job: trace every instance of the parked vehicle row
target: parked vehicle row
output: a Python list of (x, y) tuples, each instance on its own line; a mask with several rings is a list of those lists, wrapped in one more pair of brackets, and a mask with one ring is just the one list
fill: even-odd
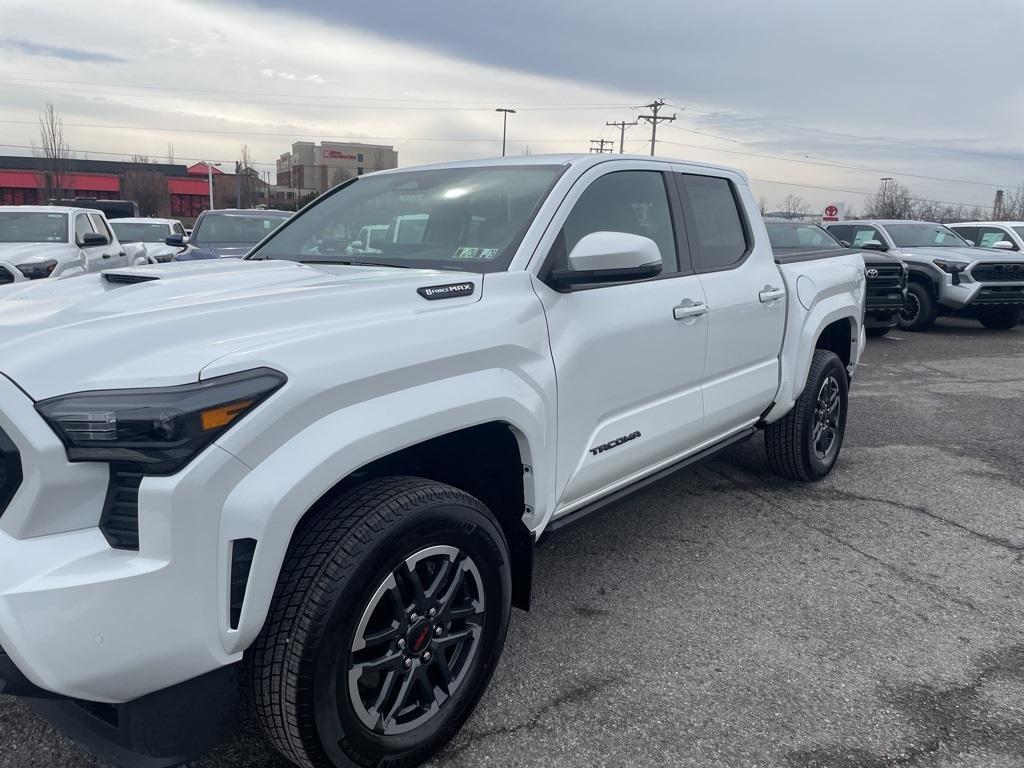
[[(420, 765), (440, 749), (471, 715), (499, 662), (512, 607), (529, 608), (535, 544), (639, 488), (762, 432), (769, 466), (791, 481), (816, 481), (833, 470), (844, 442), (849, 386), (864, 348), (865, 276), (861, 253), (835, 246), (786, 258), (774, 252), (745, 175), (729, 168), (655, 158), (590, 154), (451, 163), (361, 176), (330, 191), (264, 238), (245, 259), (114, 269), (0, 298), (0, 691), (47, 700), (37, 709), (102, 758), (121, 764), (176, 766), (209, 748), (237, 718), (242, 694), (271, 742), (297, 766)], [(352, 247), (366, 227), (397, 221), (397, 233)]]
[(264, 209), (218, 209), (205, 211), (198, 217), (189, 236), (175, 233), (168, 236), (165, 241), (167, 246), (180, 249), (173, 260), (180, 261), (221, 258), (242, 258), (258, 243), (267, 237), (292, 215), (290, 212)]
[(1005, 330), (1018, 325), (1024, 312), (1024, 259), (1005, 245), (998, 248), (975, 247), (949, 227), (933, 223), (897, 220), (866, 220), (829, 224), (827, 230), (852, 247), (897, 256), (909, 269), (906, 305), (900, 324), (905, 330), (922, 331), (931, 327), (940, 313), (976, 318), (987, 328)]
[(180, 221), (172, 219), (150, 218), (121, 218), (110, 221), (110, 225), (122, 243), (141, 243), (150, 263), (165, 263), (173, 260), (175, 255), (181, 251), (181, 247), (166, 244), (166, 239), (172, 235), (184, 236), (185, 231)]

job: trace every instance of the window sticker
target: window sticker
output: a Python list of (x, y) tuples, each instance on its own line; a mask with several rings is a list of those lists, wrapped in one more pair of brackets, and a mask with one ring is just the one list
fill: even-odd
[(491, 248), (486, 249), (481, 249), (479, 258), (481, 259), (492, 260), (498, 257), (499, 253), (499, 249)]
[(491, 260), (498, 258), (501, 249), (492, 248), (462, 247), (455, 250), (454, 259)]
[(477, 255), (480, 249), (473, 247), (461, 247), (456, 249), (454, 256), (457, 259), (475, 259), (479, 257)]

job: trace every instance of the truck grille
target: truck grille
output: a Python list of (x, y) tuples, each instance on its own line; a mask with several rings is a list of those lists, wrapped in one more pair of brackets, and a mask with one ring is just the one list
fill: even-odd
[(974, 280), (981, 282), (1012, 281), (1024, 282), (1024, 263), (979, 263), (970, 272)]
[(23, 477), (20, 455), (16, 447), (4, 431), (0, 428), (0, 516), (2, 516), (21, 484)]
[(111, 547), (116, 549), (135, 550), (139, 549), (138, 495), (143, 475), (132, 466), (124, 465), (111, 465), (108, 491), (99, 527)]
[(870, 263), (866, 263), (867, 282), (868, 288), (879, 287), (902, 287), (903, 267), (899, 264), (890, 264)]

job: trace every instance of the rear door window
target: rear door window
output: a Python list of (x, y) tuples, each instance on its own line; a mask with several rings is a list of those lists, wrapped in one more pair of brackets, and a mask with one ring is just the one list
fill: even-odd
[(749, 242), (744, 220), (732, 183), (726, 178), (688, 174), (678, 174), (686, 216), (687, 230), (695, 264), (702, 272), (729, 269), (742, 262), (749, 250)]

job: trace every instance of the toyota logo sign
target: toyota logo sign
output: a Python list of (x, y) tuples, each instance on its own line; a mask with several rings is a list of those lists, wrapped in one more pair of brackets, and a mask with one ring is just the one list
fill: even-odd
[(870, 268), (866, 270), (866, 277), (873, 279), (878, 277), (879, 273), (878, 269), (874, 268)]

